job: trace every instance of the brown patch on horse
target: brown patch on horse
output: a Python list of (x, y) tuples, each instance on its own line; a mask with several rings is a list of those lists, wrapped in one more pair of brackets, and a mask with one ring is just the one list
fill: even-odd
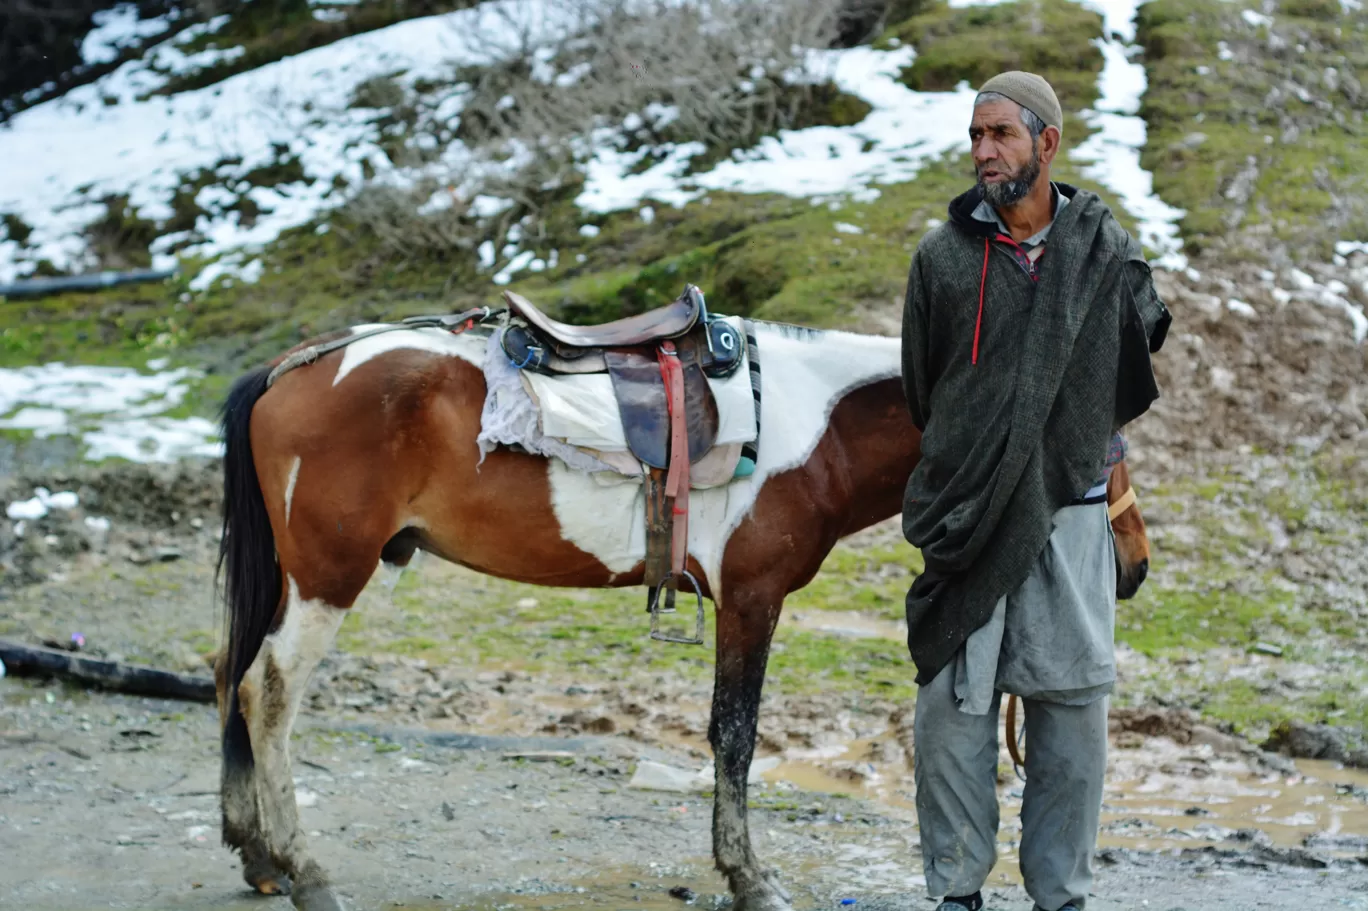
[[(554, 586), (599, 587), (640, 584), (640, 570), (614, 575), (598, 559), (565, 540), (555, 519), (546, 458), (499, 448), (480, 462), (476, 439), (486, 391), (481, 369), (458, 357), (435, 357), (426, 351), (397, 349), (357, 367), (342, 383), (332, 386), (343, 352), (330, 353), (314, 364), (283, 375), (253, 409), (251, 431), (255, 461), (283, 572), (296, 581), (300, 598), (350, 608), (384, 556), (406, 558), (418, 546), (446, 560), (489, 574), (517, 581)], [(289, 525), (285, 524), (285, 488), (295, 457), (302, 459), (293, 494)]]

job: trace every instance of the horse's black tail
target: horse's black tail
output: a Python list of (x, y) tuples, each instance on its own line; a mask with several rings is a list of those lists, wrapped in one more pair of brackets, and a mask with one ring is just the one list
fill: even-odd
[(250, 421), (253, 407), (266, 391), (270, 367), (261, 367), (239, 378), (231, 389), (221, 412), (221, 429), (225, 445), (222, 526), (218, 572), (223, 579), (226, 610), (221, 658), (226, 695), (222, 746), (225, 776), (251, 772), (254, 762), (246, 722), (238, 703), (238, 687), (267, 635), (279, 605), (282, 582), (270, 522), (253, 457), (250, 436)]

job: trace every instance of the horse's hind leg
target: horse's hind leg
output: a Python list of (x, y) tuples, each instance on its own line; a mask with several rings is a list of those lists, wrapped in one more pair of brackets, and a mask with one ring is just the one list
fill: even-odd
[(224, 815), (223, 837), (226, 844), (240, 852), (243, 862), (243, 879), (260, 893), (288, 895), (291, 889), (290, 877), (271, 860), (262, 835), (257, 808), (257, 793), (250, 739), (243, 716), (229, 712), (227, 650), (223, 649), (215, 661), (214, 672), (224, 745), (224, 760), (221, 787), (221, 796)]
[(772, 870), (763, 869), (751, 846), (747, 818), (747, 781), (754, 750), (760, 701), (771, 638), (781, 610), (783, 596), (765, 597), (747, 591), (744, 597), (732, 593), (723, 599), (717, 612), (716, 674), (709, 737), (714, 752), (716, 783), (713, 825), (713, 843), (716, 866), (728, 879), (735, 900), (734, 911), (789, 911), (789, 897)]
[(274, 866), (291, 876), (293, 904), (306, 911), (330, 911), (339, 907), (329, 889), (325, 872), (310, 855), (299, 827), (289, 749), (290, 732), (310, 677), (333, 641), (346, 611), (318, 601), (302, 600), (294, 579), (287, 577), (288, 593), (284, 616), (278, 629), (266, 637), (238, 690), (250, 737), (255, 764), (254, 773), (256, 824), (267, 857), (250, 857), (244, 848), (244, 863), (259, 863), (264, 873)]

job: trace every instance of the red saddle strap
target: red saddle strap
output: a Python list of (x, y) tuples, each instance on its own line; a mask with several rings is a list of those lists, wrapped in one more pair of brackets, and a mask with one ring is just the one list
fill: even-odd
[(671, 538), (671, 571), (681, 574), (686, 567), (687, 556), (688, 502), (690, 483), (689, 473), (690, 465), (683, 369), (673, 342), (666, 340), (659, 346), (658, 357), (666, 390), (670, 424), (670, 457), (665, 489), (666, 496), (672, 498), (673, 528)]

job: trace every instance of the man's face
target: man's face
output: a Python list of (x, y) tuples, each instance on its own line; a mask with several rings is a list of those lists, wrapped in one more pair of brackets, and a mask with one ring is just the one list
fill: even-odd
[(971, 146), (980, 189), (985, 199), (996, 208), (1011, 207), (1026, 197), (1041, 175), (1040, 139), (1033, 139), (1021, 119), (1021, 109), (1014, 101), (988, 101), (975, 107), (970, 129)]

